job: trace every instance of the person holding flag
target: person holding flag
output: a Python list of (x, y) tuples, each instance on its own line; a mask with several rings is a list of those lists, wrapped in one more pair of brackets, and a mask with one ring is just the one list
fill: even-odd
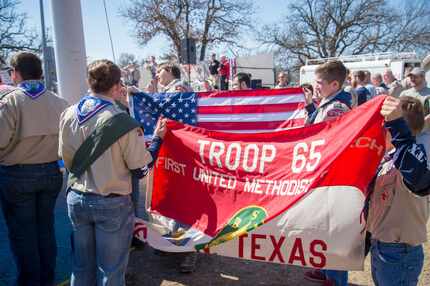
[(417, 98), (405, 96), (400, 98), (386, 97), (380, 113), (385, 117), (385, 126), (388, 130), (394, 149), (388, 152), (381, 164), (371, 192), (369, 204), (369, 214), (367, 220), (367, 230), (371, 235), (371, 265), (372, 277), (375, 284), (380, 286), (397, 285), (416, 285), (423, 266), (424, 256), (422, 244), (427, 241), (427, 230), (426, 226), (430, 212), (428, 196), (430, 192), (430, 165), (428, 160), (430, 153), (430, 132), (422, 132), (424, 125), (424, 113), (421, 101)]
[(63, 158), (65, 166), (69, 173), (67, 196), (68, 213), (72, 226), (73, 267), (70, 285), (125, 285), (125, 273), (128, 261), (130, 244), (132, 237), (134, 218), (132, 201), (130, 195), (132, 191), (132, 176), (143, 176), (145, 167), (156, 159), (160, 145), (166, 131), (165, 120), (159, 120), (151, 146), (145, 147), (141, 125), (129, 116), (124, 108), (116, 104), (115, 100), (119, 99), (125, 92), (120, 80), (121, 74), (120, 68), (108, 60), (99, 60), (91, 63), (88, 68), (88, 83), (90, 87), (90, 94), (82, 97), (80, 101), (63, 112), (60, 123), (59, 144), (59, 155)]
[[(308, 88), (304, 90), (306, 101), (306, 110), (308, 115), (307, 124), (312, 124), (321, 122), (335, 118), (351, 110), (351, 95), (343, 90), (343, 85), (347, 75), (347, 70), (341, 61), (331, 61), (318, 66), (315, 72), (315, 92), (321, 99), (321, 100), (317, 108), (313, 100), (313, 95)], [(305, 273), (305, 279), (316, 282), (324, 283), (322, 285), (333, 286), (347, 286), (348, 276), (347, 271), (325, 270), (313, 269)]]

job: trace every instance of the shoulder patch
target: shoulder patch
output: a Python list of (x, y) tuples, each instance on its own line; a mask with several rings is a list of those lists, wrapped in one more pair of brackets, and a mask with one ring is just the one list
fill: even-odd
[(349, 109), (344, 103), (338, 102), (334, 102), (332, 106), (332, 108), (336, 109), (349, 110)]
[(138, 137), (144, 136), (144, 130), (142, 128), (138, 128), (136, 129), (137, 131)]
[(327, 111), (327, 116), (330, 117), (336, 117), (341, 116), (344, 112), (345, 114), (345, 110), (340, 108), (334, 108)]

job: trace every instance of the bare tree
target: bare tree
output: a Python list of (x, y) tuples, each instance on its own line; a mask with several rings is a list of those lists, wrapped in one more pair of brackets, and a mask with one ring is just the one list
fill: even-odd
[(121, 53), (118, 60), (118, 65), (121, 67), (125, 67), (131, 64), (138, 64), (138, 60), (137, 60), (135, 55), (134, 54), (126, 53)]
[(276, 25), (262, 27), (265, 33), (260, 33), (260, 39), (263, 43), (271, 45), (280, 53), (291, 62), (292, 60), (299, 64), (304, 64), (306, 59), (321, 57), (333, 57), (345, 54), (353, 55), (367, 53), (391, 51), (408, 51), (416, 49), (428, 49), (430, 45), (430, 23), (427, 19), (430, 15), (430, 1), (408, 1), (404, 7), (395, 7), (385, 0), (297, 0), (288, 6), (288, 13), (283, 22)]
[(26, 27), (26, 14), (17, 12), (17, 6), (20, 5), (20, 1), (16, 0), (0, 0), (0, 57), (4, 60), (6, 59), (10, 52), (21, 50), (26, 50), (39, 51), (41, 47), (35, 42), (38, 38), (37, 34), (33, 31), (28, 30)]
[(208, 45), (216, 45), (224, 43), (237, 46), (241, 31), (252, 26), (250, 17), (253, 15), (254, 8), (251, 0), (132, 0), (130, 5), (124, 10), (120, 12), (122, 16), (131, 22), (134, 26), (133, 30), (139, 42), (142, 46), (146, 45), (150, 40), (159, 35), (166, 36), (168, 40), (179, 56), (181, 49), (181, 40), (188, 36), (197, 40), (199, 49), (199, 59), (204, 60)]

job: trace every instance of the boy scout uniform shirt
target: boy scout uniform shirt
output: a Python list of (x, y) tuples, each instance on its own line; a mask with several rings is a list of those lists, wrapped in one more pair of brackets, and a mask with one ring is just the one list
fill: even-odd
[(322, 99), (319, 105), (320, 106), (316, 112), (318, 112), (313, 123), (318, 123), (338, 117), (344, 113), (350, 111), (350, 108), (345, 104), (337, 100), (334, 100), (333, 102), (326, 104), (328, 102), (338, 94), (335, 94), (335, 95)]
[[(95, 193), (105, 196), (112, 194), (127, 195), (131, 193), (131, 175), (130, 170), (141, 168), (145, 166), (152, 161), (151, 155), (145, 146), (143, 132), (140, 128), (136, 128), (124, 135), (104, 152), (80, 177), (71, 187), (77, 191)], [(112, 99), (101, 95), (93, 95), (94, 97), (99, 98), (112, 103), (99, 111), (88, 120), (80, 125), (76, 110), (78, 105), (74, 105), (65, 110), (61, 117), (60, 125), (59, 154), (63, 159), (67, 169), (71, 168), (73, 157), (78, 149), (84, 141), (96, 128), (115, 115), (126, 112), (115, 105)]]
[[(44, 89), (36, 96), (32, 97), (22, 89), (12, 87), (14, 90), (0, 100), (0, 165), (9, 166), (19, 164), (37, 164), (53, 162), (59, 159), (58, 154), (58, 126), (61, 114), (68, 105), (67, 101)], [(43, 86), (42, 82), (36, 81), (25, 81), (20, 84), (28, 84), (39, 83)]]
[[(368, 221), (368, 230), (372, 235), (372, 239), (389, 243), (405, 243), (414, 247), (427, 241), (427, 230), (426, 226), (429, 216), (430, 209), (428, 196), (418, 196), (411, 192), (404, 183), (401, 173), (395, 167), (392, 160), (384, 163), (378, 175), (370, 202)], [(424, 144), (427, 155), (430, 155), (428, 151), (429, 142), (430, 138), (429, 134), (422, 133), (416, 139), (418, 144)]]

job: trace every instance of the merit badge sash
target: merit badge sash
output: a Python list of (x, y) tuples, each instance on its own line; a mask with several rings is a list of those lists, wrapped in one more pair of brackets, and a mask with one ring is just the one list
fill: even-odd
[(98, 112), (108, 106), (112, 105), (112, 103), (108, 101), (91, 95), (86, 95), (88, 96), (83, 97), (78, 104), (76, 110), (79, 125), (83, 124), (84, 123), (94, 116)]

